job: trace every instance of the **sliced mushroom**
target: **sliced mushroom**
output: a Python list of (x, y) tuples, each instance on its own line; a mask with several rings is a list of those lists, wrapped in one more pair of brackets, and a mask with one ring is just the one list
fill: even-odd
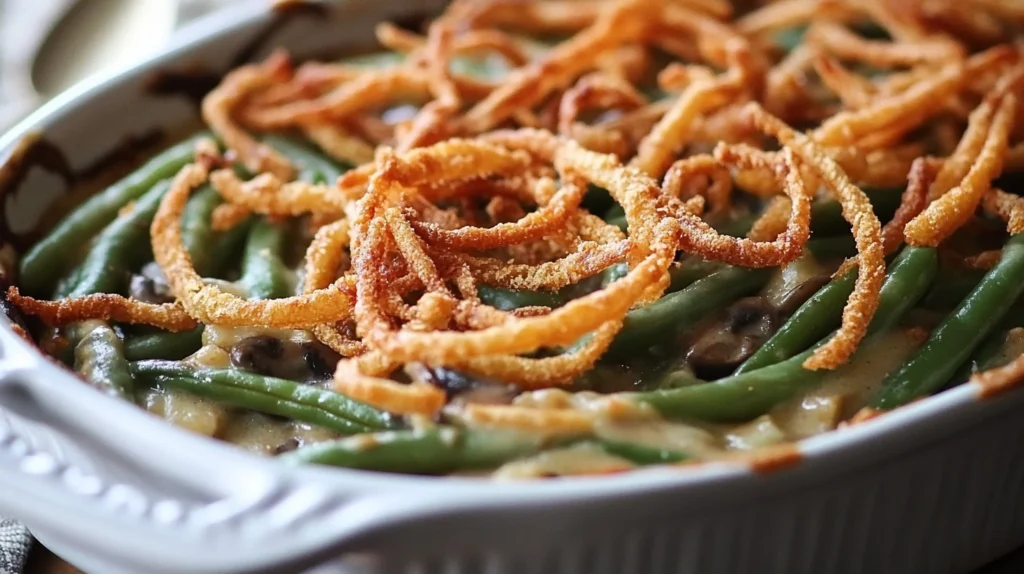
[(510, 404), (519, 392), (516, 387), (495, 381), (484, 380), (475, 378), (453, 369), (441, 367), (429, 367), (417, 363), (407, 365), (406, 372), (411, 379), (431, 384), (445, 391), (452, 404)]
[(330, 379), (340, 356), (319, 342), (313, 341), (302, 342), (285, 340), (267, 335), (256, 335), (241, 340), (232, 346), (230, 352), (231, 364), (237, 368), (264, 375), (306, 382), (312, 382)]
[(740, 300), (730, 306), (719, 320), (709, 325), (691, 346), (686, 356), (686, 360), (695, 374), (700, 378), (715, 379), (727, 375), (753, 354), (778, 329), (779, 319), (777, 310), (763, 297), (749, 297)]
[(132, 299), (136, 299), (145, 303), (158, 304), (169, 303), (174, 301), (174, 297), (170, 293), (166, 285), (162, 285), (153, 279), (143, 275), (132, 275), (129, 284), (129, 295)]

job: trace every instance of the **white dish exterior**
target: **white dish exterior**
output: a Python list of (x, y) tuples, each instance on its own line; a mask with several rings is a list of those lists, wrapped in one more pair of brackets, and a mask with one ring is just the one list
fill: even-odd
[[(322, 468), (290, 468), (179, 430), (133, 406), (99, 394), (50, 362), (12, 332), (5, 319), (0, 327), (0, 512), (23, 520), (43, 542), (93, 572), (258, 572), (581, 573), (766, 573), (966, 572), (1024, 543), (1024, 389), (983, 400), (975, 386), (965, 385), (867, 423), (810, 439), (799, 446), (803, 458), (794, 465), (761, 474), (740, 462), (651, 469), (609, 477), (518, 483), (412, 477)], [(186, 28), (169, 51), (133, 69), (94, 82), (59, 97), (0, 139), (0, 158), (30, 131), (41, 130), (80, 168), (126, 137), (159, 127), (173, 130), (195, 119), (188, 100), (146, 95), (141, 87), (152, 71), (198, 62), (214, 70), (225, 70), (232, 55), (275, 18), (262, 1), (240, 5)], [(329, 18), (295, 14), (265, 42), (266, 47), (283, 46), (299, 56), (370, 45), (375, 22), (442, 8), (443, 0), (423, 2), (413, 10), (402, 0), (329, 2)], [(33, 172), (14, 198), (6, 198), (9, 227), (24, 228), (52, 198), (57, 179)]]

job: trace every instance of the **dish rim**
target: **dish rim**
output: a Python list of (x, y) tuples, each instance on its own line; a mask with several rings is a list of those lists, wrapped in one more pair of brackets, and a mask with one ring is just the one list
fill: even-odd
[[(674, 467), (654, 467), (598, 477), (573, 477), (569, 480), (509, 482), (467, 477), (427, 477), (330, 467), (292, 467), (243, 452), (237, 447), (180, 429), (124, 401), (95, 392), (73, 374), (49, 362), (41, 352), (15, 334), (4, 317), (1, 326), (8, 344), (18, 350), (4, 349), (4, 362), (14, 355), (27, 354), (35, 364), (22, 371), (25, 377), (48, 377), (68, 391), (61, 400), (76, 400), (95, 415), (138, 419), (141, 432), (163, 435), (170, 448), (187, 448), (197, 459), (212, 455), (218, 465), (243, 463), (277, 476), (286, 476), (360, 488), (452, 491), (451, 486), (458, 486), (457, 498), (471, 499), (486, 493), (489, 502), (498, 505), (509, 503), (564, 504), (594, 498), (617, 498), (675, 490), (750, 482), (813, 463), (821, 464), (879, 453), (879, 439), (890, 441), (889, 450), (919, 448), (944, 438), (942, 421), (953, 421), (974, 410), (991, 415), (1010, 406), (1009, 394), (1024, 396), (1024, 389), (1017, 389), (987, 400), (976, 383), (967, 383), (911, 404), (870, 421), (818, 435), (792, 444), (800, 456), (796, 463), (767, 473), (756, 470), (747, 460), (713, 461)], [(243, 2), (193, 22), (176, 33), (168, 47), (127, 68), (98, 75), (55, 97), (0, 136), (0, 158), (7, 157), (20, 140), (34, 131), (42, 131), (79, 113), (78, 108), (157, 67), (203, 53), (208, 43), (235, 30), (263, 24), (273, 13), (260, 2)], [(342, 0), (330, 4), (359, 4)]]

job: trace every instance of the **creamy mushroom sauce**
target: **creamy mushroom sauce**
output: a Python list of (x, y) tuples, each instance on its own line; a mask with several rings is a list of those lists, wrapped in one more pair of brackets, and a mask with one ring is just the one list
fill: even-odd
[[(732, 425), (662, 421), (654, 410), (593, 392), (552, 389), (520, 393), (506, 384), (483, 384), (449, 371), (441, 382), (453, 395), (452, 402), (509, 403), (525, 406), (574, 410), (592, 415), (597, 438), (686, 453), (711, 461), (737, 451), (746, 451), (809, 437), (832, 429), (862, 406), (884, 376), (905, 360), (920, 345), (921, 338), (899, 329), (865, 343), (865, 358), (831, 372), (820, 385), (780, 405), (753, 421)], [(183, 391), (157, 387), (140, 392), (139, 402), (152, 413), (193, 432), (217, 438), (259, 454), (274, 455), (312, 443), (339, 437), (337, 433), (306, 424), (218, 404)], [(634, 468), (632, 463), (591, 444), (584, 443), (551, 450), (503, 465), (494, 471), (455, 473), (459, 476), (488, 476), (509, 479), (618, 472)], [(237, 367), (237, 348), (250, 341), (274, 340), (286, 348), (316, 343), (315, 337), (306, 330), (206, 327), (203, 336), (203, 348), (185, 360), (195, 365), (216, 368)], [(776, 310), (785, 306), (791, 314), (814, 289), (796, 301), (791, 300), (801, 285), (829, 277), (837, 265), (821, 263), (808, 253), (777, 272), (757, 296)], [(722, 337), (725, 322), (711, 318), (686, 338), (691, 342), (707, 337)], [(419, 365), (405, 369), (412, 376), (422, 376), (429, 370)], [(1024, 349), (1024, 330), (1007, 342)], [(422, 428), (435, 424), (427, 419), (409, 419), (411, 425)], [(310, 380), (306, 382), (329, 386), (329, 380)], [(233, 283), (218, 281), (223, 288), (234, 289)], [(783, 322), (776, 321), (772, 333)], [(1008, 349), (1007, 356), (1019, 351)]]

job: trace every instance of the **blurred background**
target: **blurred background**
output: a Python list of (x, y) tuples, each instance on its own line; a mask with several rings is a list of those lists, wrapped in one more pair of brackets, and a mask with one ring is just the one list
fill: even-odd
[(200, 16), (225, 5), (247, 0), (0, 0), (0, 133), (47, 99), (93, 74), (130, 65), (157, 51), (165, 44), (176, 29)]

